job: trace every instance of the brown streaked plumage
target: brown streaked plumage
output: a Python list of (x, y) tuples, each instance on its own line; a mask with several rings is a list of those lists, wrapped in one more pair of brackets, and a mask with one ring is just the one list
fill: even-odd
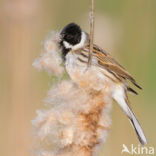
[[(134, 85), (140, 89), (142, 89), (136, 82), (134, 78), (129, 74), (127, 70), (116, 61), (110, 54), (106, 52), (102, 49), (100, 48), (96, 45), (94, 45), (93, 48), (93, 53), (92, 55), (98, 59), (98, 65), (102, 68), (107, 69), (107, 71), (114, 75), (116, 78), (122, 82), (124, 82), (126, 80), (130, 80)], [(128, 86), (127, 85), (127, 90), (135, 94), (137, 94), (137, 92)], [(83, 50), (87, 52), (89, 51), (89, 47), (88, 45), (81, 50)], [(86, 57), (88, 55), (87, 53)]]

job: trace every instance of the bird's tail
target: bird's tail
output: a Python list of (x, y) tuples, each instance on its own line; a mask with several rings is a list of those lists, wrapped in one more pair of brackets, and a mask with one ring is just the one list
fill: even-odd
[(126, 114), (128, 117), (131, 123), (135, 130), (139, 140), (142, 145), (147, 144), (147, 140), (144, 134), (143, 130), (134, 114), (132, 110), (128, 104), (128, 100), (125, 100), (126, 96), (122, 94), (125, 94), (125, 92), (122, 92), (120, 89), (120, 91), (115, 93), (113, 97), (115, 99), (122, 109)]
[(135, 115), (129, 106), (127, 104), (130, 114), (130, 116), (128, 116), (130, 121), (132, 124), (135, 130), (139, 140), (142, 145), (147, 144), (147, 140), (144, 134), (143, 130), (138, 121), (136, 117), (135, 116)]

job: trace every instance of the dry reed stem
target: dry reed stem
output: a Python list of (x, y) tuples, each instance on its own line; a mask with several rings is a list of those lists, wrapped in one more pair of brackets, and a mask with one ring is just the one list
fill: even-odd
[(95, 19), (94, 14), (94, 0), (91, 0), (91, 5), (90, 20), (90, 44), (89, 53), (88, 62), (88, 66), (89, 68), (91, 64), (92, 54), (93, 49), (94, 35), (94, 19), (95, 21), (94, 17)]

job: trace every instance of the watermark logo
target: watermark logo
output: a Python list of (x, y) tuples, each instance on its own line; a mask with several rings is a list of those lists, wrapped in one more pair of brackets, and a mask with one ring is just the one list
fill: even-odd
[(127, 153), (132, 154), (130, 155), (137, 154), (143, 155), (141, 154), (146, 155), (154, 155), (155, 151), (154, 152), (154, 147), (150, 147), (142, 146), (140, 145), (136, 146), (132, 144), (131, 143), (130, 147), (128, 147), (124, 144), (121, 146), (123, 147), (121, 152), (122, 154)]

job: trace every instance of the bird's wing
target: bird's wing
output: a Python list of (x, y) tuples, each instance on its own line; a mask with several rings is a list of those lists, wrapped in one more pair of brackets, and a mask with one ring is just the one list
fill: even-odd
[[(131, 81), (134, 85), (140, 89), (142, 89), (136, 82), (134, 78), (129, 74), (127, 70), (116, 61), (110, 54), (106, 52), (102, 49), (100, 48), (96, 45), (94, 45), (93, 48), (93, 56), (97, 58), (98, 60), (98, 65), (102, 67), (103, 68), (107, 69), (108, 71), (114, 75), (116, 75), (119, 79), (123, 80), (124, 79), (126, 80), (127, 79)], [(85, 49), (88, 50), (89, 50), (89, 46), (86, 46)]]

